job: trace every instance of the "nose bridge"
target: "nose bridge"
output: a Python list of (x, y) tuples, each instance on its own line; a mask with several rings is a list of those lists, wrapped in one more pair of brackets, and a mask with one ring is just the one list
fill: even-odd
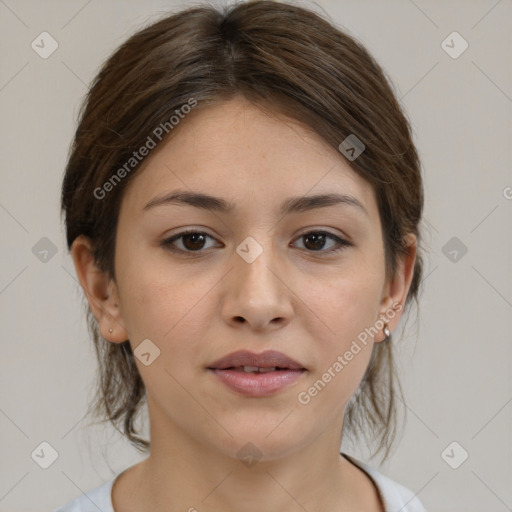
[(291, 304), (286, 295), (287, 288), (280, 280), (285, 276), (279, 276), (282, 272), (279, 263), (280, 256), (276, 250), (269, 233), (262, 230), (256, 234), (246, 237), (236, 248), (236, 252), (233, 256), (234, 267), (224, 292), (224, 313), (227, 321), (239, 321), (241, 317), (255, 328), (261, 328), (273, 320), (288, 321), (292, 311)]
[(262, 291), (268, 293), (279, 287), (277, 281), (274, 268), (277, 266), (277, 260), (279, 256), (276, 252), (271, 237), (268, 232), (261, 231), (252, 236), (247, 236), (236, 248), (236, 255), (235, 259), (238, 277), (241, 279), (242, 289), (245, 281), (245, 288), (249, 291), (258, 292)]

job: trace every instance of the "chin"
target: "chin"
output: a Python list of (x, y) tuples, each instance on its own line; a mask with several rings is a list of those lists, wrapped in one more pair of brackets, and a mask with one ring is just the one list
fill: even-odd
[(242, 461), (271, 461), (281, 459), (298, 450), (306, 441), (301, 435), (301, 433), (279, 422), (285, 415), (277, 421), (252, 423), (246, 426), (240, 424), (234, 425), (230, 425), (224, 424), (227, 430), (233, 437), (226, 435), (220, 445), (216, 443), (218, 450), (229, 456)]

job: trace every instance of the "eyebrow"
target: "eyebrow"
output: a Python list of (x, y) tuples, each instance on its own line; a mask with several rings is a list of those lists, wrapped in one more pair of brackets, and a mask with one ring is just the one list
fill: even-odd
[[(236, 212), (236, 206), (228, 201), (224, 199), (203, 193), (194, 192), (182, 190), (177, 190), (165, 195), (156, 197), (148, 202), (144, 207), (143, 211), (159, 206), (172, 204), (183, 205), (188, 205), (207, 210), (225, 214), (230, 214)], [(338, 205), (347, 205), (355, 207), (369, 216), (368, 212), (360, 201), (354, 197), (346, 194), (329, 193), (320, 195), (291, 197), (282, 202), (279, 212), (282, 216), (292, 213), (300, 213), (314, 209)]]

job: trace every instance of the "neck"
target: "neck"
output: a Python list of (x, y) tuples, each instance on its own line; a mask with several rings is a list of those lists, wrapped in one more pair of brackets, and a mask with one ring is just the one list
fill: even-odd
[[(127, 496), (125, 501), (133, 505), (133, 510), (159, 512), (181, 511), (198, 512), (259, 512), (263, 510), (279, 510), (283, 512), (319, 512), (325, 510), (349, 511), (359, 508), (366, 510), (378, 510), (378, 495), (365, 474), (339, 454), (342, 423), (325, 431), (315, 439), (290, 453), (271, 459), (259, 456), (251, 445), (246, 445), (246, 460), (240, 460), (205, 442), (200, 442), (174, 424), (154, 420), (151, 424), (151, 455), (139, 465), (127, 492), (132, 493), (132, 497)], [(130, 509), (123, 506), (118, 512)], [(153, 425), (165, 425), (165, 429)]]

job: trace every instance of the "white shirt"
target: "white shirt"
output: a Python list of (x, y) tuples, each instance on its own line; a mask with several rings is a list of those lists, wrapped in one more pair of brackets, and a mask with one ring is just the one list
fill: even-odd
[[(346, 454), (341, 454), (365, 472), (374, 483), (378, 490), (384, 505), (385, 512), (427, 512), (415, 494), (410, 490), (392, 480), (376, 470)], [(113, 484), (117, 477), (77, 498), (62, 507), (55, 510), (52, 512), (99, 512), (114, 512), (111, 496)]]

